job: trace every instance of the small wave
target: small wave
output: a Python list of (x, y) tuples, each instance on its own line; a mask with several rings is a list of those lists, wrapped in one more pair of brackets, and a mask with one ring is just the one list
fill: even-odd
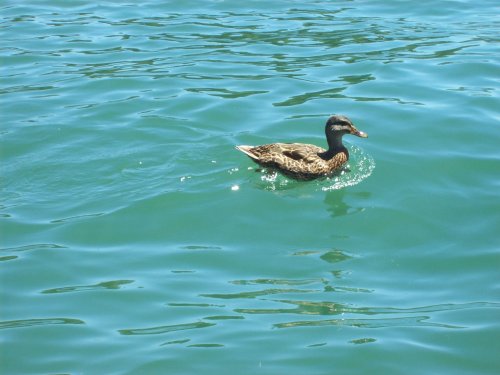
[(125, 329), (119, 330), (119, 333), (123, 335), (139, 335), (162, 334), (177, 331), (210, 327), (216, 325), (213, 323), (209, 323), (199, 321), (201, 322), (187, 323), (174, 325), (151, 327), (147, 328), (135, 329)]
[(0, 329), (22, 328), (27, 327), (47, 325), (72, 324), (85, 324), (85, 322), (81, 320), (77, 319), (63, 318), (41, 318), (39, 319), (28, 319), (8, 321), (4, 321), (0, 322)]
[(347, 326), (361, 328), (376, 328), (399, 327), (433, 327), (455, 329), (466, 328), (461, 326), (438, 323), (426, 322), (431, 318), (427, 316), (418, 316), (414, 317), (393, 318), (379, 319), (336, 319), (313, 321), (314, 320), (304, 321), (297, 321), (273, 324), (274, 328), (289, 328), (311, 326), (317, 327), (328, 326)]
[(45, 243), (41, 243), (39, 244), (32, 244), (14, 247), (2, 248), (0, 248), (0, 251), (19, 252), (36, 250), (45, 249), (63, 249), (67, 247), (61, 245), (55, 244)]
[(70, 292), (74, 292), (94, 290), (107, 289), (111, 290), (116, 289), (120, 289), (122, 285), (129, 284), (135, 282), (132, 280), (118, 280), (114, 281), (107, 281), (92, 285), (78, 286), (71, 286), (48, 289), (41, 292), (43, 294), (65, 293)]

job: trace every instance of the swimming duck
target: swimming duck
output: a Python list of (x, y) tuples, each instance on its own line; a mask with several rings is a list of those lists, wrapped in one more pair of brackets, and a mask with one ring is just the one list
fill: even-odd
[(289, 177), (299, 180), (311, 180), (322, 177), (328, 176), (340, 168), (348, 161), (349, 155), (348, 151), (342, 142), (342, 136), (346, 134), (350, 134), (365, 138), (369, 135), (356, 128), (348, 117), (341, 115), (332, 115), (327, 121), (325, 127), (325, 132), (328, 145), (327, 150), (312, 144), (290, 143), (277, 143), (254, 146), (240, 145), (235, 148), (249, 156), (256, 163), (264, 167), (279, 171)]

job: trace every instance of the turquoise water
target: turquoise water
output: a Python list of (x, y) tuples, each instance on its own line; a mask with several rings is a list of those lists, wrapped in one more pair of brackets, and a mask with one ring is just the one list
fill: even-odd
[[(0, 245), (0, 373), (5, 374), (496, 374), (500, 369), (499, 349), (500, 321), (500, 168), (499, 133), (500, 9), (496, 1), (184, 1), (145, 1), (138, 4), (118, 1), (7, 1), (0, 5), (1, 74), (0, 89)], [(352, 156), (345, 172), (322, 181), (300, 182), (261, 173), (234, 145), (282, 141), (324, 144), (323, 126), (330, 113), (347, 114), (370, 138), (345, 137)]]

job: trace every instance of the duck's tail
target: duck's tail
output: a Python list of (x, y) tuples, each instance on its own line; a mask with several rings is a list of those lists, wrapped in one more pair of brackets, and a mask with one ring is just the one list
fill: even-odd
[(244, 153), (248, 156), (254, 160), (259, 160), (259, 158), (257, 155), (253, 154), (251, 150), (253, 147), (254, 146), (243, 145), (242, 145), (235, 146), (236, 149)]

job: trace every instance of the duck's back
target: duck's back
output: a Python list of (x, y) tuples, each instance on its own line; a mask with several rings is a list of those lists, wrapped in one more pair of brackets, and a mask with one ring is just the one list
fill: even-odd
[(275, 144), (270, 144), (253, 147), (250, 152), (259, 157), (259, 161), (264, 162), (268, 161), (270, 162), (274, 161), (278, 158), (289, 158), (297, 161), (301, 161), (308, 163), (313, 161), (320, 156), (317, 155), (325, 152), (325, 149), (312, 144), (290, 143), (273, 143)]

